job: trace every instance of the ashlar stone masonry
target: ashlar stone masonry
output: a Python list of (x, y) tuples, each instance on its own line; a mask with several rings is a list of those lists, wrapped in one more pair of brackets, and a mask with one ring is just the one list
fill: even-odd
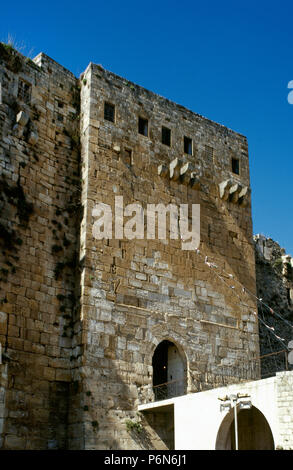
[[(137, 416), (138, 405), (155, 399), (153, 388), (154, 351), (164, 340), (176, 347), (184, 368), (184, 393), (200, 391), (221, 385), (259, 377), (259, 350), (256, 306), (253, 300), (234, 287), (227, 275), (217, 276), (205, 261), (205, 257), (255, 294), (255, 263), (252, 233), (248, 146), (245, 137), (91, 63), (79, 80), (42, 52), (32, 62), (6, 46), (0, 45), (0, 79), (2, 100), (0, 106), (0, 190), (1, 291), (0, 340), (3, 350), (0, 380), (0, 438), (3, 449), (118, 449), (167, 448), (172, 446), (165, 423), (168, 417), (157, 417), (157, 422), (143, 424), (148, 430), (148, 440), (138, 432), (141, 418)], [(115, 196), (123, 196), (125, 204), (200, 204), (200, 253), (181, 249), (181, 240), (115, 239), (98, 240), (93, 236), (94, 210), (97, 203), (109, 204), (114, 212)]]

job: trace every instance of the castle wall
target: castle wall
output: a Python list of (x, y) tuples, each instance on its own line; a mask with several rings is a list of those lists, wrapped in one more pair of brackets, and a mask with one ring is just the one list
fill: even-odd
[[(152, 356), (156, 347), (165, 338), (176, 344), (187, 364), (187, 392), (210, 388), (224, 381), (233, 382), (258, 377), (258, 344), (256, 310), (254, 302), (244, 295), (237, 281), (255, 293), (255, 271), (252, 235), (247, 141), (244, 137), (106, 71), (102, 67), (90, 64), (81, 80), (81, 139), (82, 147), (83, 213), (80, 256), (84, 260), (82, 276), (81, 314), (83, 324), (84, 352), (82, 372), (87, 395), (85, 418), (86, 448), (103, 449), (121, 449), (142, 448), (144, 444), (127, 431), (126, 419), (137, 420), (136, 410), (139, 403), (154, 399), (152, 392)], [(201, 213), (200, 256), (193, 251), (182, 251), (181, 240), (114, 239), (96, 240), (93, 230), (97, 217), (93, 211), (98, 203), (108, 204), (115, 212), (115, 196), (123, 196), (124, 205), (138, 202), (145, 208), (147, 204), (200, 204)], [(205, 256), (223, 270), (234, 275), (235, 289), (231, 287), (231, 278), (225, 274), (221, 280), (204, 261)], [(115, 123), (104, 119), (104, 102), (115, 105)], [(171, 129), (171, 147), (161, 144), (161, 126)], [(138, 133), (138, 117), (148, 120), (148, 137)], [(193, 140), (193, 154), (189, 155), (183, 151), (184, 135)], [(239, 175), (232, 172), (232, 158), (239, 159), (240, 169)], [(187, 175), (191, 165), (193, 174)], [(163, 445), (155, 441), (154, 447)]]
[[(222, 384), (257, 378), (259, 373), (258, 328), (254, 302), (243, 293), (239, 282), (255, 293), (255, 266), (252, 236), (248, 157), (246, 138), (90, 63), (79, 82), (70, 72), (42, 53), (31, 62), (8, 47), (0, 46), (0, 81), (1, 85), (0, 126), (1, 137), (0, 216), (1, 269), (0, 274), (0, 339), (4, 360), (0, 367), (0, 441), (3, 449), (38, 449), (55, 448), (116, 449), (165, 448), (172, 446), (173, 419), (170, 414), (158, 416), (149, 428), (149, 440), (145, 441), (139, 431), (137, 408), (140, 403), (154, 400), (152, 359), (156, 346), (165, 339), (175, 344), (184, 365), (187, 392), (202, 391)], [(99, 203), (109, 204), (114, 215), (116, 196), (123, 196), (124, 205), (137, 202), (145, 209), (147, 204), (200, 204), (200, 255), (193, 250), (182, 250), (182, 239), (175, 239), (147, 239), (145, 234), (140, 239), (112, 238), (98, 241), (93, 231), (98, 217), (94, 211)], [(104, 118), (105, 101), (115, 106), (115, 123)], [(162, 126), (171, 130), (171, 146), (161, 143)], [(138, 132), (138, 117), (148, 120), (147, 137)], [(184, 136), (192, 140), (192, 154), (183, 146)]]
[(68, 434), (68, 424), (80, 422), (79, 406), (71, 416), (69, 396), (75, 397), (72, 375), (81, 352), (79, 336), (78, 287), (76, 264), (76, 255), (79, 227), (78, 212), (80, 195), (79, 162), (79, 94), (76, 77), (42, 53), (32, 61), (15, 52), (11, 47), (0, 44), (0, 74), (1, 92), (0, 115), (0, 245), (0, 339), (3, 355), (3, 363), (0, 368), (2, 378), (1, 387), (0, 419), (1, 447), (5, 449), (31, 449), (66, 448), (69, 437), (74, 440), (74, 433)]

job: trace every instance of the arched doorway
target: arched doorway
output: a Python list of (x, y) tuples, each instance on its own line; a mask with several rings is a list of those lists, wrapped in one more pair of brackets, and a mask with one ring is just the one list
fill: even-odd
[[(238, 446), (239, 450), (274, 450), (274, 442), (272, 432), (268, 423), (265, 417), (258, 408), (253, 406), (249, 409), (239, 410), (237, 411), (238, 431)], [(216, 444), (216, 450), (235, 450), (235, 436), (234, 413), (234, 409), (231, 409), (222, 422), (217, 435)]]
[(176, 345), (172, 342), (168, 340), (163, 340), (156, 348), (154, 352), (152, 361), (153, 371), (153, 388), (156, 400), (164, 399), (182, 395), (186, 392), (186, 362), (184, 356), (179, 351)]

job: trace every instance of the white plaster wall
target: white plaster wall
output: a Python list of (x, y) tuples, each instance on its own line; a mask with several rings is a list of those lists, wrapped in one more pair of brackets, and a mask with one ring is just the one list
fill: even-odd
[[(276, 395), (276, 384), (277, 377), (229, 386), (198, 393), (188, 395), (174, 399), (175, 450), (211, 450), (215, 449), (218, 431), (222, 422), (228, 411), (221, 412), (218, 398), (233, 393), (248, 393), (251, 397), (252, 405), (259, 409), (263, 414), (268, 422), (272, 432), (275, 446), (279, 445), (278, 405)], [(292, 394), (292, 406), (293, 404), (293, 392)]]

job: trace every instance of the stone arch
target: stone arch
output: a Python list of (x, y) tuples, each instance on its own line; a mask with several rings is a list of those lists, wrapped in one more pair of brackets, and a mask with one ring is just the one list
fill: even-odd
[(184, 362), (186, 370), (187, 370), (188, 358), (184, 348), (182, 344), (185, 341), (183, 341), (178, 338), (175, 339), (173, 335), (169, 332), (167, 332), (164, 334), (160, 335), (156, 334), (157, 332), (155, 331), (153, 332), (154, 336), (152, 342), (150, 343), (150, 347), (148, 348), (151, 359), (157, 347), (161, 342), (165, 340), (169, 341), (174, 344), (177, 348)]
[[(257, 408), (253, 406), (249, 409), (241, 410), (237, 404), (238, 432), (239, 450), (275, 450), (274, 441), (271, 429), (267, 420), (261, 411)], [(215, 450), (231, 450), (235, 449), (234, 420), (234, 408), (229, 411), (222, 421), (217, 434)]]
[(175, 342), (172, 338), (166, 336), (153, 348), (152, 361), (153, 375), (152, 379), (153, 385), (153, 390), (155, 395), (155, 399), (164, 399), (185, 394), (187, 386), (187, 360), (186, 355), (182, 347)]

